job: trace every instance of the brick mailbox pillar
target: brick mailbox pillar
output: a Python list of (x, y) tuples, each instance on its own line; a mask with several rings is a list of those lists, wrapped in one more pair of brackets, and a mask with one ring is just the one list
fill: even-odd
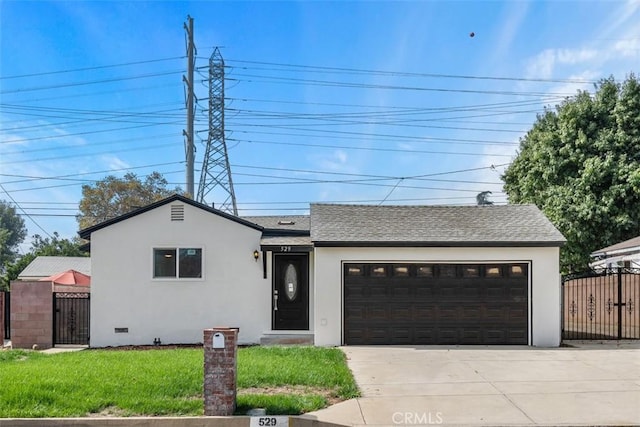
[(223, 327), (218, 327), (204, 330), (204, 416), (230, 416), (235, 412), (236, 404), (237, 364), (237, 347), (238, 329)]

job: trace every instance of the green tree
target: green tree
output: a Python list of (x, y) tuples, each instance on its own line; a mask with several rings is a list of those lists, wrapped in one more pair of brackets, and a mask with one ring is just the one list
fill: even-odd
[(567, 245), (561, 249), (561, 264), (564, 271), (583, 269), (588, 266), (590, 252), (601, 248), (640, 235), (640, 83), (633, 73), (621, 84), (611, 78), (603, 80), (596, 86), (594, 95), (583, 91), (539, 115), (531, 130), (521, 139), (518, 155), (502, 176), (510, 203), (532, 203), (537, 205), (567, 238)]
[(122, 179), (114, 176), (108, 176), (104, 179), (92, 185), (82, 185), (82, 197), (79, 207), (80, 214), (76, 217), (80, 230), (126, 213), (182, 191), (178, 187), (171, 189), (167, 188), (168, 182), (159, 172), (153, 172), (142, 181), (134, 173), (128, 173)]
[(16, 260), (18, 247), (25, 239), (27, 232), (24, 221), (16, 212), (15, 208), (10, 204), (4, 200), (0, 200), (0, 269), (3, 269), (5, 264)]
[(17, 279), (19, 274), (38, 256), (89, 256), (89, 254), (81, 249), (81, 242), (79, 238), (75, 238), (71, 240), (60, 237), (55, 231), (51, 237), (44, 238), (38, 234), (34, 235), (29, 252), (13, 262), (5, 265), (5, 272), (0, 281), (0, 289), (9, 289), (10, 282)]

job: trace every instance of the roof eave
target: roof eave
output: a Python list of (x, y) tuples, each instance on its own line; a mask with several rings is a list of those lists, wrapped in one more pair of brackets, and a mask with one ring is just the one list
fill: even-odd
[(562, 247), (567, 241), (472, 241), (446, 241), (442, 242), (406, 241), (313, 241), (314, 247)]
[(178, 201), (220, 216), (259, 231), (263, 231), (263, 227), (233, 215), (215, 209), (178, 194), (175, 194), (166, 198), (111, 219), (78, 231), (79, 236), (89, 241), (92, 233), (101, 229), (149, 211), (172, 202)]

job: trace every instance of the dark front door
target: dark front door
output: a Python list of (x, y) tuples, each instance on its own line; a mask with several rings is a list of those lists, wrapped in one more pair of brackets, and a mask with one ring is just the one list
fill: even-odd
[(276, 254), (275, 255), (273, 292), (272, 299), (273, 325), (273, 330), (309, 330), (309, 322), (308, 254)]

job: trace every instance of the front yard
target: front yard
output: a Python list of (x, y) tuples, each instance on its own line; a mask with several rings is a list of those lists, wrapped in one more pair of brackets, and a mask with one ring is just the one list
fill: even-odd
[[(0, 351), (0, 417), (62, 417), (155, 415), (174, 416), (203, 414), (203, 349), (184, 349), (128, 350), (94, 350), (48, 355), (37, 352), (20, 350)], [(323, 408), (328, 404), (358, 396), (357, 386), (346, 364), (345, 356), (339, 349), (310, 347), (250, 347), (238, 349), (238, 414), (244, 414), (250, 408), (266, 408), (268, 414), (298, 414)]]

